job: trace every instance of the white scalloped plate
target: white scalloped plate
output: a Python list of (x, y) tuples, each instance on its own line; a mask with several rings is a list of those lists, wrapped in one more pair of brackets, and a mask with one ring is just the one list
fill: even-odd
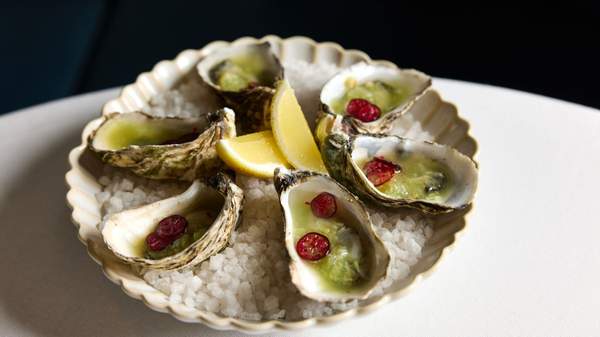
[[(425, 245), (421, 259), (412, 268), (409, 276), (388, 288), (385, 295), (365, 301), (356, 308), (329, 316), (313, 318), (290, 322), (273, 320), (256, 322), (220, 316), (213, 313), (190, 308), (180, 304), (169, 303), (168, 296), (149, 285), (127, 265), (122, 263), (107, 249), (96, 226), (101, 219), (100, 205), (94, 195), (102, 189), (96, 178), (101, 169), (85, 149), (88, 135), (101, 122), (102, 117), (89, 122), (82, 132), (82, 144), (73, 149), (69, 155), (70, 170), (65, 177), (70, 189), (67, 194), (67, 201), (72, 210), (72, 221), (78, 229), (79, 240), (87, 247), (89, 255), (101, 266), (104, 273), (110, 280), (119, 285), (127, 295), (141, 300), (153, 310), (169, 313), (181, 321), (203, 323), (216, 329), (232, 329), (255, 333), (278, 329), (289, 330), (327, 324), (370, 312), (384, 304), (403, 295), (414, 284), (432, 271), (435, 265), (454, 243), (457, 235), (465, 226), (465, 217), (469, 210), (436, 217), (434, 221), (434, 235)], [(215, 41), (198, 50), (184, 50), (173, 60), (159, 62), (150, 72), (142, 73), (133, 84), (125, 86), (119, 97), (106, 103), (102, 114), (113, 112), (127, 112), (140, 109), (154, 96), (171, 88), (184, 76), (194, 69), (197, 62), (210, 51), (230, 44), (223, 41)], [(436, 91), (430, 90), (410, 109), (413, 119), (420, 122), (422, 128), (432, 134), (435, 141), (453, 146), (473, 158), (477, 148), (476, 141), (468, 134), (469, 124), (458, 117), (456, 106), (442, 100)], [(276, 36), (266, 36), (259, 41), (269, 41), (282, 61), (297, 59), (313, 63), (332, 63), (342, 67), (362, 61), (392, 64), (386, 61), (372, 61), (365, 53), (354, 50), (345, 50), (337, 44), (329, 42), (319, 43), (304, 37), (294, 37), (283, 39)], [(236, 44), (254, 42), (258, 39), (244, 37), (231, 43)], [(411, 136), (415, 129), (406, 124), (406, 136)]]

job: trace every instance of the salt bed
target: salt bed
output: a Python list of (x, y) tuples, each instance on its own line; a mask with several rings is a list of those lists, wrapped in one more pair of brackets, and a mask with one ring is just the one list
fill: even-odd
[[(201, 264), (179, 271), (150, 271), (143, 274), (144, 280), (170, 297), (168, 301), (226, 316), (256, 321), (272, 319), (293, 320), (328, 315), (353, 308), (360, 304), (357, 300), (341, 303), (320, 303), (302, 296), (290, 281), (285, 248), (283, 244), (283, 220), (276, 191), (271, 181), (238, 175), (235, 182), (246, 192), (241, 225), (233, 235), (230, 246)], [(433, 232), (427, 219), (417, 214), (370, 208), (371, 217), (377, 232), (389, 250), (392, 257), (389, 274), (377, 286), (370, 297), (382, 296), (390, 286), (409, 275), (411, 267), (419, 260), (423, 246)], [(114, 213), (154, 202), (182, 192), (187, 185), (181, 183), (152, 181), (106, 167), (104, 175), (99, 180), (104, 189), (95, 196), (101, 205), (104, 218)], [(160, 116), (203, 116), (217, 107), (217, 101), (195, 73), (191, 73), (173, 89), (157, 96), (143, 109), (147, 113)], [(318, 97), (322, 85), (339, 69), (332, 65), (313, 65), (299, 60), (284, 64), (286, 77), (294, 89), (308, 121), (312, 124), (315, 119), (319, 101)], [(431, 138), (410, 115), (405, 115), (402, 123), (421, 139)]]

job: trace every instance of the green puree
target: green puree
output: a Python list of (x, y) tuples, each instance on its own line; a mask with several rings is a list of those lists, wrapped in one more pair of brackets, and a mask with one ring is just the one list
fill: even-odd
[(188, 131), (169, 127), (163, 126), (158, 123), (144, 123), (140, 121), (126, 119), (115, 119), (109, 122), (101, 129), (104, 134), (103, 139), (105, 139), (108, 149), (115, 150), (121, 149), (131, 145), (156, 145), (164, 143), (170, 140), (176, 139), (184, 135)]
[(328, 255), (321, 259), (316, 261), (304, 261), (308, 264), (312, 265), (318, 273), (324, 285), (332, 290), (341, 291), (361, 285), (365, 280), (364, 276), (368, 268), (361, 241), (356, 231), (352, 228), (338, 221), (335, 218), (325, 219), (314, 216), (309, 205), (304, 204), (304, 200), (299, 200), (292, 205), (292, 213), (295, 225), (293, 231), (294, 246), (301, 237), (310, 232), (317, 232), (327, 237), (330, 243), (330, 251)]
[(245, 55), (231, 58), (224, 61), (215, 67), (215, 76), (217, 85), (224, 91), (238, 92), (246, 88), (252, 84), (263, 84), (263, 74), (266, 67), (265, 62), (259, 54), (255, 53)]
[(384, 158), (401, 166), (401, 171), (396, 173), (392, 179), (385, 183), (377, 187), (382, 193), (396, 198), (425, 200), (431, 202), (441, 202), (446, 200), (451, 195), (453, 188), (451, 178), (448, 167), (444, 164), (438, 161), (428, 158), (422, 154), (410, 153), (405, 152), (396, 158)]
[(212, 222), (212, 218), (208, 215), (208, 211), (200, 210), (195, 212), (187, 214), (185, 217), (188, 221), (188, 226), (184, 234), (164, 249), (160, 251), (152, 251), (148, 249), (144, 240), (144, 257), (148, 259), (159, 259), (179, 253), (199, 239), (206, 233)]
[(350, 79), (345, 82), (346, 92), (342, 97), (334, 101), (331, 105), (332, 110), (338, 114), (345, 114), (347, 105), (350, 100), (358, 98), (367, 100), (378, 107), (381, 111), (382, 115), (390, 111), (394, 108), (402, 104), (406, 99), (408, 95), (405, 89), (399, 86), (376, 80), (357, 84), (356, 80)]

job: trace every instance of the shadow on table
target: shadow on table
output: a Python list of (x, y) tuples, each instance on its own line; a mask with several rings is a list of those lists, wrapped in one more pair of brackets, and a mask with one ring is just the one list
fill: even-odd
[(69, 150), (79, 142), (80, 129), (72, 129), (58, 141), (49, 140), (44, 156), (32, 159), (7, 191), (2, 191), (6, 198), (0, 209), (2, 223), (0, 267), (3, 271), (0, 280), (0, 306), (8, 319), (19, 325), (19, 330), (35, 336), (198, 336), (202, 335), (229, 336), (241, 334), (214, 331), (202, 325), (182, 323), (167, 315), (151, 311), (140, 302), (127, 297), (121, 290), (102, 275), (98, 266), (87, 256), (86, 251), (77, 238), (76, 231), (70, 220), (70, 212), (65, 202), (66, 188), (63, 176), (67, 170), (67, 155)]

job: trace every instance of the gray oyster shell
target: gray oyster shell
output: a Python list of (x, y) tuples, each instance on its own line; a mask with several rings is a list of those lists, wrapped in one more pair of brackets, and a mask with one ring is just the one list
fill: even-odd
[(346, 84), (349, 79), (358, 83), (362, 83), (368, 81), (379, 80), (385, 82), (393, 82), (404, 87), (408, 91), (407, 98), (390, 111), (384, 114), (377, 120), (370, 122), (363, 122), (352, 117), (343, 115), (344, 123), (349, 124), (349, 127), (357, 132), (368, 133), (388, 133), (391, 129), (397, 119), (409, 109), (420, 96), (430, 88), (431, 84), (431, 78), (427, 75), (414, 69), (401, 69), (394, 67), (385, 65), (369, 64), (361, 62), (342, 70), (332, 77), (323, 87), (320, 94), (321, 106), (317, 124), (325, 123), (324, 119), (328, 119), (329, 123), (341, 114), (335, 112), (331, 107), (334, 101), (338, 99), (344, 95), (347, 89)]
[[(240, 126), (240, 131), (246, 133), (269, 129), (270, 127), (270, 104), (275, 91), (275, 84), (280, 80), (284, 78), (284, 70), (279, 60), (272, 51), (269, 42), (262, 43), (240, 44), (233, 45), (215, 50), (200, 61), (197, 66), (197, 70), (200, 76), (222, 99), (225, 105), (234, 109), (237, 115), (237, 121)], [(224, 61), (233, 57), (246, 54), (254, 53), (263, 59), (266, 67), (264, 76), (266, 80), (259, 84), (239, 91), (227, 91), (221, 88), (216, 82), (215, 76), (217, 67)]]
[[(199, 263), (222, 250), (227, 246), (240, 219), (240, 215), (242, 210), (243, 192), (227, 175), (220, 173), (204, 181), (195, 180), (187, 190), (179, 195), (140, 207), (114, 214), (107, 219), (102, 230), (102, 236), (109, 249), (120, 259), (125, 262), (145, 270), (153, 269), (172, 270), (194, 265)], [(190, 213), (199, 208), (216, 207), (221, 210), (214, 221), (205, 234), (185, 249), (179, 253), (156, 260), (144, 258), (142, 247), (147, 236), (154, 231), (159, 221), (168, 216), (175, 214), (184, 215)]]
[[(370, 201), (377, 205), (394, 208), (403, 207), (410, 207), (430, 214), (445, 213), (465, 208), (471, 203), (474, 197), (478, 181), (478, 171), (476, 163), (468, 157), (451, 147), (431, 142), (413, 140), (396, 136), (365, 134), (348, 135), (341, 133), (335, 133), (327, 136), (321, 146), (321, 151), (325, 165), (332, 177), (358, 195), (361, 199)], [(355, 160), (358, 155), (365, 155), (371, 158), (389, 151), (394, 152), (404, 152), (419, 153), (447, 165), (453, 178), (454, 189), (447, 199), (440, 202), (432, 202), (427, 200), (394, 198), (379, 191), (368, 179)]]
[[(216, 145), (219, 140), (236, 136), (235, 121), (235, 116), (232, 110), (225, 108), (208, 115), (208, 120), (200, 118), (184, 119), (173, 117), (154, 117), (140, 112), (116, 113), (105, 116), (104, 122), (95, 130), (91, 134), (88, 140), (88, 148), (99, 156), (101, 160), (113, 166), (129, 169), (137, 175), (152, 179), (168, 179), (191, 180), (217, 171), (223, 165), (216, 153)], [(141, 123), (152, 128), (152, 125), (184, 130), (203, 130), (195, 139), (181, 143), (162, 145), (130, 145), (123, 148), (113, 149), (108, 145), (104, 135), (103, 128), (113, 123), (127, 118), (135, 123)]]
[[(375, 231), (368, 212), (362, 202), (348, 190), (330, 177), (319, 173), (308, 171), (290, 171), (286, 169), (277, 169), (275, 174), (274, 181), (284, 215), (285, 229), (285, 244), (290, 261), (289, 266), (292, 282), (304, 296), (319, 301), (342, 301), (367, 298), (378, 282), (386, 276), (389, 270), (390, 260), (390, 255), (387, 249)], [(331, 193), (336, 197), (338, 212), (355, 220), (344, 223), (353, 227), (361, 238), (361, 242), (367, 246), (363, 248), (369, 264), (365, 282), (355, 287), (339, 289), (326, 285), (311, 265), (311, 262), (301, 259), (295, 249), (293, 230), (296, 224), (290, 208), (294, 198), (302, 198), (306, 195), (315, 195), (324, 191)]]

